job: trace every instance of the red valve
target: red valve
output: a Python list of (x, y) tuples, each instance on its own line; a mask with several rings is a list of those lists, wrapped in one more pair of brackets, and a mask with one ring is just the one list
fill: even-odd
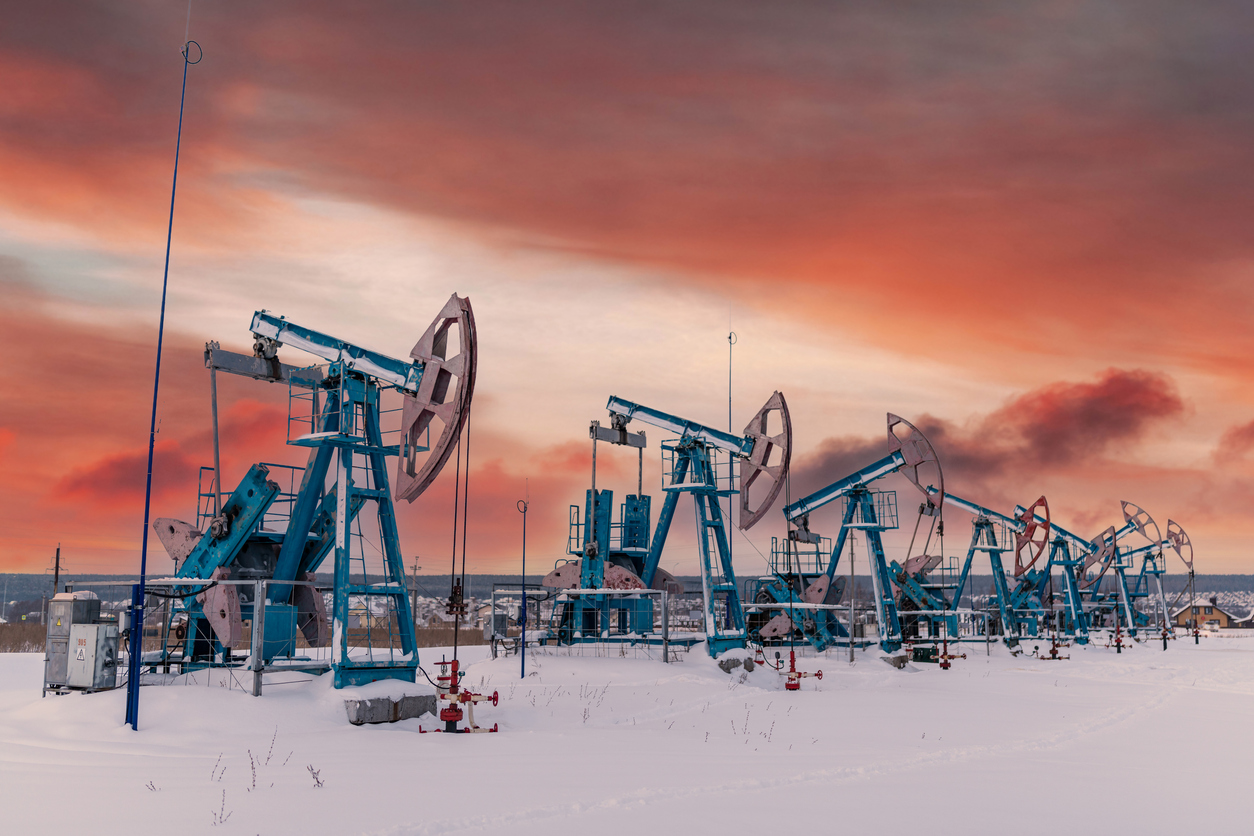
[(498, 692), (494, 691), (491, 700), (492, 704), (494, 707), (498, 705), (499, 697)]
[(820, 670), (815, 673), (815, 677), (820, 680), (822, 680), (823, 676), (823, 672)]

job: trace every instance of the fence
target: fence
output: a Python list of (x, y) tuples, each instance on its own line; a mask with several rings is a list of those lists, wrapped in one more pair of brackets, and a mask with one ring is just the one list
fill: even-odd
[(558, 590), (523, 584), (493, 584), (491, 617), (483, 632), (492, 645), (493, 656), (517, 653), (524, 643), (528, 654), (600, 657), (627, 656), (674, 661), (693, 644), (704, 639), (704, 632), (672, 635), (670, 597), (665, 590), (639, 589), (572, 589)]

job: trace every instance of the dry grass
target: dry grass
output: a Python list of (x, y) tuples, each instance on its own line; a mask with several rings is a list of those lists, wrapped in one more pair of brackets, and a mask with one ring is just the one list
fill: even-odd
[(19, 623), (0, 624), (0, 652), (40, 652), (44, 651), (45, 631), (44, 625), (37, 623)]
[[(0, 652), (44, 652), (45, 629), (42, 624), (33, 623), (0, 624)], [(415, 634), (417, 647), (432, 647), (451, 646), (453, 642), (453, 629), (444, 627), (419, 627)], [(462, 646), (481, 645), (486, 643), (481, 629), (465, 628), (459, 631), (458, 642)], [(145, 631), (145, 651), (161, 649), (163, 645), (160, 633), (150, 628)], [(367, 631), (350, 630), (349, 635), (350, 643), (365, 644)], [(238, 648), (248, 648), (249, 628), (246, 624)], [(387, 643), (386, 631), (381, 640), (379, 632), (375, 631), (372, 637), (376, 646)], [(298, 634), (297, 643), (299, 647), (307, 647), (302, 635)], [(393, 643), (399, 647), (399, 637), (394, 637)]]
[[(434, 647), (451, 646), (453, 642), (453, 628), (440, 627), (436, 628), (418, 627), (415, 634), (417, 647)], [(487, 643), (484, 638), (482, 628), (462, 628), (458, 635), (458, 643), (463, 646), (482, 645)]]

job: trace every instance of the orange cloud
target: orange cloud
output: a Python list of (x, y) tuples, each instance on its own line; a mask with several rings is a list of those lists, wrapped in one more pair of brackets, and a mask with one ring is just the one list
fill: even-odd
[(1217, 463), (1222, 464), (1242, 459), (1254, 448), (1254, 420), (1248, 423), (1231, 427), (1224, 433), (1214, 454)]
[[(995, 26), (970, 12), (816, 7), (764, 18), (750, 3), (624, 11), (562, 2), (539, 7), (409, 8), (349, 15), (330, 7), (282, 3), (243, 9), (207, 6), (192, 21), (208, 57), (190, 72), (181, 234), (220, 248), (262, 239), (256, 230), (280, 192), (304, 189), (463, 223), (508, 246), (523, 243), (678, 269), (694, 285), (824, 324), (832, 320), (881, 344), (1015, 374), (1027, 359), (1065, 355), (1127, 365), (1184, 364), (1244, 380), (1254, 335), (1246, 326), (1254, 295), (1244, 214), (1251, 143), (1243, 115), (1251, 90), (1225, 25), (1180, 11), (1152, 17), (1099, 14), (1087, 5), (1004, 10)], [(161, 229), (172, 147), (179, 22), (119, 8), (65, 16), (37, 4), (0, 46), (5, 67), (39, 93), (11, 93), (0, 148), (9, 205), (105, 233), (146, 238)], [(1163, 80), (1169, 56), (1189, 56)]]
[[(767, 15), (753, 3), (664, 4), (640, 9), (570, 3), (419, 6), (347, 12), (336, 6), (284, 3), (197, 8), (192, 28), (207, 57), (190, 70), (176, 235), (218, 258), (265, 253), (269, 215), (297, 196), (359, 201), (416, 217), (448, 220), (493, 248), (544, 247), (604, 261), (661, 268), (666, 281), (856, 338), (970, 376), (979, 373), (1030, 393), (969, 424), (922, 418), (957, 479), (989, 479), (1015, 493), (1035, 480), (1084, 479), (1077, 515), (1120, 481), (1181, 478), (1187, 505), (1202, 514), (1208, 498), (1248, 496), (1242, 484), (1106, 461), (1101, 472), (1083, 468), (1182, 413), (1183, 396), (1157, 372), (1122, 372), (1085, 383), (1039, 386), (1076, 368), (1169, 369), (1182, 386), (1188, 369), (1213, 376), (1247, 415), (1254, 341), (1253, 247), (1244, 220), (1251, 195), (1250, 86), (1240, 10), (1199, 17), (1183, 7), (1148, 15), (1081, 4), (1024, 5), (999, 11), (817, 5)], [(112, 249), (135, 250), (163, 239), (178, 96), (183, 18), (117, 4), (64, 8), (40, 2), (9, 11), (0, 42), (0, 164), (6, 175), (0, 209), (73, 228)], [(152, 358), (150, 335), (47, 315), (54, 298), (16, 299), (42, 279), (1, 284), (0, 345), (13, 372), (0, 403), (2, 499), (21, 521), (8, 554), (24, 560), (50, 521), (76, 526), (85, 541), (123, 543), (137, 536), (137, 515), (115, 495), (53, 507), (52, 487), (84, 497), (100, 484), (130, 484), (145, 439)], [(561, 543), (565, 506), (586, 482), (579, 452), (537, 451), (519, 443), (482, 446), (470, 478), (484, 505), (483, 555), (510, 550), (512, 496), (531, 471), (545, 538)], [(198, 343), (175, 335), (168, 342), (160, 435), (172, 486), (205, 458), (208, 396)], [(446, 475), (401, 522), (423, 553), (436, 550), (451, 502)], [(252, 430), (236, 426), (228, 470), (284, 452), (261, 411)], [(884, 448), (857, 437), (827, 441), (799, 483)], [(226, 380), (223, 403), (247, 398), (280, 409), (282, 392)]]

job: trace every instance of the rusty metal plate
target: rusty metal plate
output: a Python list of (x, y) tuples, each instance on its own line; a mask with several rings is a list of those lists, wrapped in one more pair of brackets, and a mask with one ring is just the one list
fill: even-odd
[(188, 555), (192, 552), (203, 537), (203, 533), (192, 525), (183, 521), (171, 518), (158, 518), (153, 523), (153, 528), (160, 541), (177, 566), (181, 565)]
[[(1015, 532), (1015, 566), (1014, 577), (1018, 578), (1029, 570), (1041, 556), (1048, 545), (1051, 526), (1050, 512), (1046, 497), (1042, 495), (1017, 518), (1024, 524), (1024, 532)], [(1044, 523), (1036, 519), (1038, 509), (1043, 509)]]
[(1151, 516), (1139, 506), (1126, 501), (1120, 501), (1125, 521), (1133, 525), (1135, 530), (1154, 544), (1161, 544), (1163, 538), (1159, 528)]
[[(740, 458), (740, 511), (738, 526), (743, 530), (751, 529), (768, 512), (784, 486), (789, 471), (792, 442), (792, 426), (786, 401), (781, 392), (775, 391), (744, 429), (744, 435), (755, 440), (750, 456)], [(751, 508), (750, 489), (762, 477), (769, 481), (765, 495), (756, 506)], [(771, 413), (776, 413), (781, 423), (781, 432), (775, 435), (767, 434)], [(777, 464), (771, 465), (772, 454), (779, 451)]]
[(1180, 557), (1187, 567), (1190, 574), (1194, 573), (1194, 565), (1193, 561), (1194, 555), (1190, 538), (1181, 526), (1173, 520), (1169, 519), (1167, 527), (1167, 538), (1176, 552)]
[(1115, 527), (1111, 526), (1092, 542), (1094, 549), (1086, 556), (1082, 572), (1086, 574), (1095, 564), (1100, 566), (1097, 575), (1090, 579), (1081, 579), (1079, 586), (1083, 589), (1088, 589), (1098, 583), (1113, 563), (1117, 548)]
[[(924, 494), (925, 502), (937, 508), (942, 508), (944, 499), (944, 478), (938, 455), (928, 439), (920, 430), (903, 418), (888, 412), (887, 417), (888, 440), (890, 453), (900, 452), (905, 461), (902, 473)], [(929, 494), (928, 489), (929, 485), (937, 490), (937, 494)], [(930, 482), (926, 477), (934, 473), (935, 483)]]
[[(477, 359), (477, 336), (472, 308), (468, 299), (453, 294), (441, 311), (412, 349), (410, 356), (425, 363), (418, 394), (404, 396), (401, 427), (402, 451), (398, 464), (396, 497), (413, 503), (436, 478), (452, 452), (468, 417), (473, 393)], [(419, 467), (418, 452), (434, 418), (441, 424), (438, 437)], [(455, 325), (458, 339), (457, 354), (451, 354), (448, 334)]]
[[(220, 644), (232, 648), (238, 644), (242, 636), (242, 623), (240, 605), (237, 589), (234, 585), (220, 585), (209, 588), (196, 597), (201, 604), (204, 614)], [(220, 567), (213, 572), (211, 580), (225, 579), (229, 573), (225, 567)]]

